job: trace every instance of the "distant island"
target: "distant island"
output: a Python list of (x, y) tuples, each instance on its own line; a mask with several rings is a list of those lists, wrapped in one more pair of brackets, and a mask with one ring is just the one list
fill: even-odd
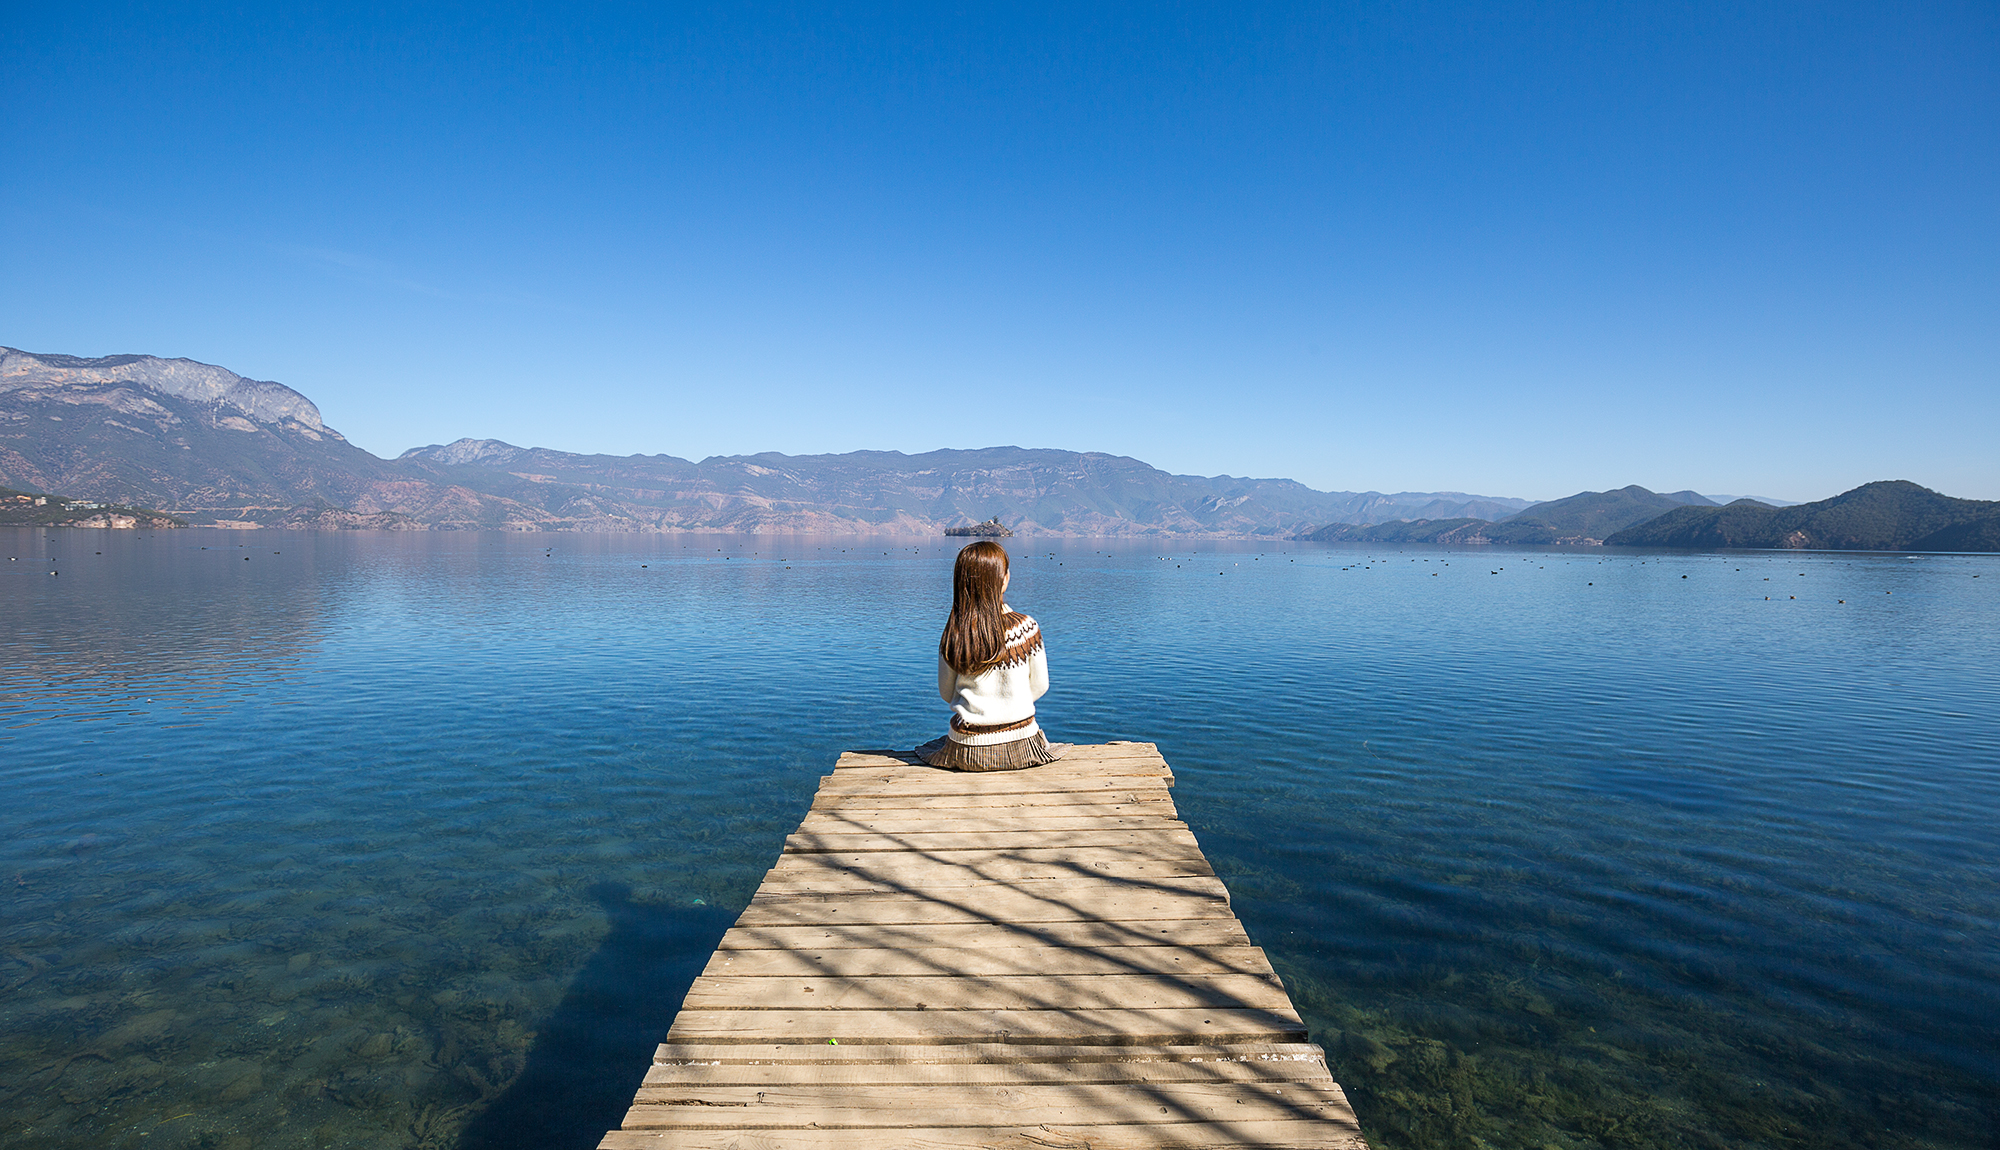
[(0, 487), (0, 526), (35, 526), (125, 529), (148, 528), (179, 528), (189, 526), (186, 520), (150, 509), (72, 499), (50, 494), (38, 494)]
[(979, 524), (946, 528), (944, 535), (954, 537), (974, 537), (997, 538), (1013, 537), (1014, 532), (1002, 524), (997, 516)]

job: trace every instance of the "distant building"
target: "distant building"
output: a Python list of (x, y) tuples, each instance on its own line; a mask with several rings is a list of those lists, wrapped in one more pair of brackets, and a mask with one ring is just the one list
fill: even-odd
[(1011, 537), (1014, 533), (1000, 522), (999, 518), (995, 517), (976, 525), (947, 528), (944, 532), (945, 536), (996, 538)]

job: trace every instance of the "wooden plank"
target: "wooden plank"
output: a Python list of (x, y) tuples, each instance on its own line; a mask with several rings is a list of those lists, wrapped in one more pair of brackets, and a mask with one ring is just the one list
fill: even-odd
[(716, 950), (703, 974), (769, 977), (892, 977), (955, 974), (974, 976), (1017, 975), (1063, 976), (1150, 973), (1180, 975), (1227, 974), (1272, 975), (1273, 971), (1264, 952), (1256, 946), (1059, 948), (1018, 946), (986, 948), (957, 948)]
[(1128, 759), (1120, 764), (1093, 764), (1072, 769), (1037, 771), (1028, 777), (1021, 777), (1025, 772), (967, 773), (924, 767), (915, 768), (850, 770), (822, 776), (822, 785), (841, 790), (869, 785), (890, 783), (931, 785), (963, 794), (976, 795), (1001, 785), (1001, 779), (1014, 784), (1035, 783), (1043, 790), (1058, 784), (1086, 784), (1171, 788), (1176, 784), (1172, 774), (1160, 765), (1145, 765)]
[(1165, 793), (1171, 785), (1169, 780), (1139, 776), (1080, 777), (1021, 771), (980, 774), (932, 771), (920, 775), (866, 772), (852, 772), (836, 776), (823, 776), (817, 797), (839, 801), (872, 797), (948, 795), (971, 797), (1058, 793), (1072, 794)]
[[(968, 834), (1031, 831), (1186, 830), (1186, 824), (1175, 817), (1146, 813), (1125, 814), (1071, 813), (1074, 808), (1031, 808), (1014, 816), (934, 817), (920, 810), (906, 813), (871, 811), (866, 819), (833, 812), (812, 812), (801, 824), (798, 834)], [(1045, 814), (1046, 810), (1061, 810), (1061, 814)]]
[(1036, 975), (931, 975), (888, 978), (815, 976), (784, 978), (738, 975), (704, 975), (694, 982), (684, 1000), (682, 1010), (1049, 1010), (1166, 1009), (1216, 1007), (1290, 1011), (1291, 1005), (1277, 977), (1235, 974), (1185, 975), (1146, 973), (1055, 977)]
[(1157, 822), (1181, 822), (1172, 802), (1129, 802), (1125, 805), (1102, 802), (1079, 802), (1075, 804), (1033, 804), (1029, 806), (1002, 806), (999, 799), (982, 806), (938, 806), (938, 797), (883, 806), (848, 808), (841, 806), (807, 811), (799, 830), (808, 830), (808, 822), (822, 826), (851, 826), (857, 830), (875, 830), (879, 823), (889, 830), (900, 830), (909, 822), (1000, 822), (1004, 828), (1059, 818), (1091, 820), (1100, 826), (1151, 826)]
[(906, 818), (927, 810), (972, 808), (988, 814), (998, 813), (1010, 818), (1033, 818), (1041, 807), (1090, 807), (1100, 812), (1113, 807), (1115, 813), (1179, 817), (1170, 792), (1161, 787), (1099, 787), (1038, 790), (1012, 790), (986, 797), (916, 785), (899, 788), (873, 783), (870, 790), (850, 795), (830, 794), (823, 790), (815, 794), (810, 809), (820, 812), (837, 811), (854, 818), (874, 817), (886, 812), (899, 812)]
[[(1032, 769), (1033, 774), (1046, 778), (1101, 778), (1119, 776), (1173, 779), (1172, 769), (1159, 756), (1122, 756), (1071, 761), (1067, 758), (1046, 766)], [(926, 764), (875, 759), (869, 761), (837, 764), (829, 778), (844, 778), (868, 775), (907, 778), (942, 776), (946, 778), (979, 779), (1023, 772), (964, 772), (930, 766)]]
[[(842, 896), (855, 894), (898, 895), (976, 905), (992, 881), (991, 874), (1008, 874), (1013, 868), (1004, 865), (987, 872), (958, 868), (934, 868), (917, 870), (905, 875), (867, 874), (832, 868), (817, 872), (789, 872), (767, 877), (760, 887), (758, 897), (792, 895)], [(1112, 881), (1141, 884), (1145, 889), (1227, 899), (1227, 888), (1215, 876), (1162, 874), (1154, 877), (1150, 871), (1143, 875), (1098, 876)], [(1066, 894), (1063, 889), (1087, 881), (1067, 873), (1057, 874), (1018, 869), (1007, 881), (1022, 893), (1043, 898), (1077, 898), (1074, 890)]]
[(1161, 753), (1156, 743), (1145, 741), (1117, 740), (1098, 744), (1071, 744), (1062, 762), (1074, 759), (1108, 758), (1126, 755), (1138, 755), (1161, 757)]
[(1177, 814), (1170, 793), (1161, 787), (1141, 790), (1094, 792), (1013, 792), (984, 797), (960, 793), (909, 795), (814, 796), (812, 811), (838, 811), (861, 818), (875, 812), (959, 811), (964, 812), (1018, 812), (1025, 816), (1034, 814), (1032, 807), (1078, 807), (1134, 813), (1160, 813), (1172, 818)]
[(657, 1046), (654, 1061), (665, 1065), (824, 1066), (867, 1065), (953, 1065), (1023, 1063), (1128, 1063), (1225, 1062), (1324, 1063), (1324, 1053), (1316, 1044), (1289, 1043), (1242, 1043), (1224, 1046), (1078, 1046), (1023, 1043), (959, 1044), (944, 1046), (905, 1046), (827, 1045), (823, 1043), (736, 1044), (672, 1043)]
[[(1140, 740), (1112, 740), (1103, 743), (1087, 744), (1071, 744), (1070, 753), (1079, 755), (1160, 754), (1157, 743)], [(840, 758), (845, 759), (851, 756), (856, 758), (885, 757), (896, 759), (907, 758), (914, 760), (914, 752), (906, 748), (868, 749), (842, 752)]]
[(922, 824), (934, 824), (933, 832), (1054, 828), (1050, 820), (1067, 819), (1082, 824), (1072, 829), (1112, 829), (1127, 826), (1153, 826), (1180, 822), (1179, 815), (1161, 810), (1162, 804), (1132, 804), (1125, 810), (1108, 810), (1105, 804), (1093, 802), (1068, 806), (998, 807), (986, 804), (953, 808), (921, 808), (875, 807), (862, 809), (830, 808), (808, 811), (797, 833), (864, 833), (889, 830), (904, 831), (925, 829)]
[(1136, 918), (1112, 922), (1082, 920), (1064, 921), (918, 925), (851, 923), (817, 925), (747, 924), (740, 920), (722, 939), (717, 949), (823, 949), (838, 948), (887, 949), (1016, 947), (1038, 945), (1063, 948), (1248, 945), (1251, 941), (1234, 915), (1220, 913), (1205, 919), (1151, 920)]
[(1337, 1120), (1349, 1113), (1344, 1095), (1332, 1084), (1265, 1082), (1141, 1083), (1042, 1085), (972, 1085), (948, 1091), (920, 1086), (715, 1086), (641, 1087), (623, 1125), (624, 1129), (895, 1128), (951, 1123), (965, 1127), (1007, 1124), (1076, 1126), (1159, 1125), (1194, 1123)]
[(1101, 826), (1185, 826), (1172, 802), (1120, 804), (1095, 803), (1040, 805), (937, 806), (937, 798), (924, 798), (887, 806), (852, 809), (837, 808), (809, 811), (800, 829), (805, 830), (808, 821), (827, 833), (856, 833), (876, 830), (897, 831), (926, 822), (955, 823), (973, 821), (999, 823), (999, 829), (1036, 825), (1044, 820), (1089, 820)]
[[(954, 1063), (862, 1063), (820, 1064), (810, 1067), (810, 1082), (824, 1086), (881, 1085), (942, 1086), (951, 1085), (1020, 1085), (1155, 1082), (1311, 1082), (1330, 1085), (1333, 1081), (1323, 1061), (1265, 1061), (1197, 1062), (1064, 1060), (1060, 1061)], [(802, 1078), (799, 1063), (717, 1063), (708, 1065), (652, 1065), (643, 1082), (648, 1087), (798, 1085)]]
[(1306, 1031), (1295, 1012), (1227, 1007), (1206, 1007), (1151, 1010), (850, 1010), (828, 1011), (752, 1010), (680, 1010), (666, 1040), (717, 1043), (749, 1043), (804, 1040), (886, 1045), (967, 1042), (1019, 1042), (1106, 1045), (1214, 1044), (1228, 1042), (1303, 1042)]
[(920, 900), (903, 893), (758, 893), (737, 920), (739, 926), (801, 926), (988, 923), (1017, 925), (1069, 921), (1208, 919), (1229, 915), (1227, 897), (1153, 890), (1146, 883), (1105, 880), (1037, 884), (1049, 891), (1006, 888), (997, 891), (981, 888), (977, 899), (955, 902), (941, 894)]
[[(1063, 757), (1047, 767), (1064, 769), (1082, 764), (1131, 759), (1153, 761), (1164, 765), (1165, 761), (1156, 745), (1148, 743), (1110, 743), (1106, 744), (1073, 744)], [(911, 750), (845, 751), (836, 760), (835, 769), (860, 769), (904, 766), (939, 770), (922, 763)]]
[(869, 776), (837, 786), (831, 782), (822, 785), (811, 801), (815, 809), (846, 808), (851, 811), (878, 805), (893, 798), (950, 798), (959, 804), (979, 801), (989, 794), (996, 800), (1025, 800), (1030, 796), (1057, 796), (1063, 804), (1076, 804), (1094, 799), (1118, 802), (1165, 802), (1171, 794), (1156, 778), (1043, 778), (1039, 780), (1008, 778), (993, 783), (991, 792), (972, 792), (949, 784), (953, 781), (933, 782), (927, 778), (876, 778)]
[(1122, 850), (1153, 855), (1167, 853), (1175, 857), (1200, 857), (1200, 848), (1193, 834), (1183, 826), (1150, 828), (1105, 828), (1093, 831), (1058, 831), (1027, 829), (965, 833), (888, 832), (794, 833), (786, 838), (784, 848), (787, 853), (881, 851), (912, 851), (930, 853), (1002, 850), (1042, 850), (1076, 852), (1087, 850)]
[(952, 884), (983, 880), (987, 884), (1048, 880), (1085, 882), (1098, 879), (1145, 881), (1214, 876), (1211, 867), (1199, 853), (1149, 857), (1119, 857), (1121, 853), (1093, 852), (1070, 857), (1059, 851), (1031, 850), (1017, 852), (995, 851), (952, 852), (937, 854), (874, 852), (859, 854), (811, 853), (784, 856), (767, 874), (765, 882), (778, 883), (830, 878), (838, 876), (864, 878), (879, 882), (938, 883)]
[(1140, 841), (1102, 844), (1076, 848), (1055, 845), (1045, 836), (1028, 837), (1019, 835), (1019, 845), (997, 844), (984, 838), (974, 839), (963, 849), (893, 850), (820, 850), (783, 853), (771, 869), (780, 873), (790, 869), (818, 869), (831, 866), (900, 868), (906, 870), (922, 866), (962, 869), (1001, 862), (1072, 866), (1081, 875), (1101, 872), (1095, 869), (1154, 862), (1192, 868), (1189, 873), (1213, 873), (1202, 851), (1176, 836), (1157, 842)]
[(610, 1131), (599, 1145), (599, 1150), (904, 1150), (1251, 1150), (1368, 1150), (1357, 1125), (1333, 1117), (1303, 1121), (1184, 1123), (1155, 1126), (1069, 1126), (934, 1127), (887, 1129), (791, 1129), (780, 1131)]
[[(890, 867), (873, 873), (832, 868), (783, 872), (766, 878), (752, 904), (786, 898), (861, 895), (945, 903), (966, 908), (981, 908), (988, 897), (993, 876), (1001, 876), (1012, 888), (1006, 897), (1063, 902), (1082, 907), (1100, 899), (1128, 897), (1137, 890), (1227, 900), (1227, 889), (1216, 876), (1161, 873), (1079, 875), (1042, 866), (1002, 863), (982, 871), (956, 868), (918, 868), (900, 874)], [(1172, 864), (1148, 864), (1164, 871), (1174, 869)]]

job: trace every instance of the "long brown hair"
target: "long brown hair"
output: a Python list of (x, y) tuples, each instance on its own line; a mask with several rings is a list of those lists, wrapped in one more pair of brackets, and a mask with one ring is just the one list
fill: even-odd
[(961, 674), (976, 675), (996, 665), (1005, 651), (1005, 613), (1003, 607), (1003, 589), (1010, 562), (1004, 548), (988, 539), (968, 545), (957, 554), (953, 577), (953, 606), (939, 643), (939, 653), (944, 662)]

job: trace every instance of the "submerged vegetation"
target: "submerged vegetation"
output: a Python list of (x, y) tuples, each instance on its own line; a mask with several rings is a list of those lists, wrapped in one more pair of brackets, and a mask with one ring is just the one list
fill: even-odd
[[(80, 843), (10, 883), (11, 915), (43, 929), (12, 932), (0, 971), (14, 1035), (0, 1050), (0, 1139), (14, 1145), (102, 1144), (213, 1150), (360, 1145), (425, 1149), (586, 1145), (617, 1120), (684, 990), (756, 880), (747, 861), (737, 880), (635, 890), (591, 876), (610, 870), (598, 844), (577, 841), (541, 851), (520, 874), (488, 870), (472, 884), (418, 856), (403, 870), (371, 866), (364, 884), (326, 873), (303, 853), (268, 860), (255, 876), (180, 876), (145, 898), (134, 885), (148, 881), (136, 843)], [(663, 852), (636, 857), (653, 878), (669, 880), (704, 850), (662, 826)], [(114, 915), (59, 903), (79, 883), (140, 900), (145, 911)], [(213, 846), (189, 841), (198, 858)]]
[[(1615, 958), (1579, 953), (1566, 937), (1591, 929), (1586, 918), (1551, 907), (1539, 876), (1504, 864), (1415, 877), (1357, 851), (1341, 852), (1349, 883), (1365, 887), (1435, 883), (1485, 907), (1488, 921), (1476, 948), (1450, 938), (1385, 954), (1366, 941), (1308, 941), (1287, 930), (1312, 894), (1281, 874), (1234, 857), (1213, 860), (1258, 943), (1264, 946), (1376, 1150), (1663, 1150), (1813, 1147), (1817, 1150), (1968, 1150), (1983, 1146), (2000, 1108), (2000, 1084), (1972, 1070), (1907, 1059), (1884, 1034), (1869, 1036), (1802, 1002), (1778, 1019), (1747, 985), (1752, 972), (1664, 954), (1650, 961), (1629, 951)], [(1952, 916), (1993, 895), (1993, 881), (1967, 874), (1973, 897), (1936, 912)], [(1691, 890), (1714, 879), (1690, 873), (1682, 877)], [(1839, 912), (1823, 910), (1829, 929), (1839, 929)]]

